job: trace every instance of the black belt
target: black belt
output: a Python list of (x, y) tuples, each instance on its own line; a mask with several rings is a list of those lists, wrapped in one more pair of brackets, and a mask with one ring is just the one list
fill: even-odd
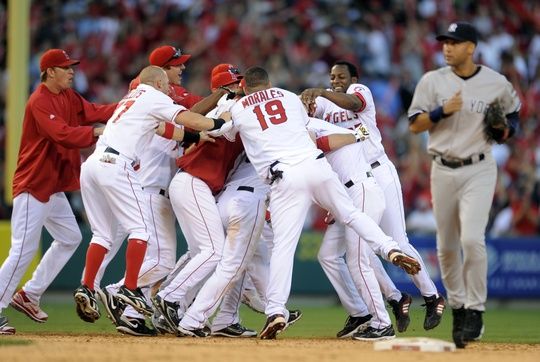
[(381, 165), (379, 161), (376, 161), (374, 162), (370, 165), (372, 169), (374, 169), (380, 166)]
[[(345, 187), (350, 188), (356, 184), (351, 180), (350, 180), (344, 184)], [(369, 171), (367, 171), (366, 174), (367, 177), (370, 178), (368, 177), (373, 177), (373, 174)]]
[(120, 155), (120, 153), (113, 148), (111, 147), (106, 147), (106, 150), (105, 148), (104, 152), (109, 153), (115, 154), (116, 155)]
[(245, 191), (253, 193), (254, 191), (254, 187), (248, 186), (238, 186), (237, 191)]
[(319, 154), (316, 158), (316, 159), (320, 159), (324, 157), (324, 154), (323, 153)]
[(160, 189), (159, 194), (162, 196), (166, 197), (166, 190), (162, 189)]
[(482, 153), (478, 155), (478, 161), (475, 161), (472, 156), (466, 159), (458, 160), (446, 160), (440, 156), (433, 156), (433, 159), (439, 159), (441, 164), (447, 167), (454, 169), (464, 166), (470, 165), (476, 162), (479, 162), (485, 159), (485, 157), (484, 153)]

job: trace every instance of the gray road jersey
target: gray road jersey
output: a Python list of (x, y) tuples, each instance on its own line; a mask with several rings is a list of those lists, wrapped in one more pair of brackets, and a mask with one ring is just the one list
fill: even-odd
[(429, 112), (442, 105), (452, 97), (457, 91), (461, 90), (463, 105), (461, 110), (435, 124), (429, 132), (428, 153), (441, 155), (446, 158), (464, 159), (476, 154), (490, 152), (491, 145), (486, 142), (483, 133), (483, 119), (488, 106), (497, 99), (502, 100), (506, 115), (520, 110), (521, 104), (516, 92), (504, 76), (485, 66), (481, 66), (480, 71), (471, 78), (464, 80), (455, 74), (450, 67), (446, 67), (426, 73), (420, 80), (416, 88), (412, 102), (408, 112), (409, 117), (420, 113)]

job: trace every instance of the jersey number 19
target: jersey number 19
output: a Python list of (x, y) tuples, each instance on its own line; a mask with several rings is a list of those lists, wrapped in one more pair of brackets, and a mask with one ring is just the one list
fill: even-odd
[(261, 108), (261, 105), (257, 105), (253, 110), (258, 120), (263, 131), (268, 128), (268, 124), (267, 120), (276, 125), (283, 123), (287, 121), (287, 116), (281, 100), (272, 100), (264, 104), (264, 112), (266, 113), (266, 117)]

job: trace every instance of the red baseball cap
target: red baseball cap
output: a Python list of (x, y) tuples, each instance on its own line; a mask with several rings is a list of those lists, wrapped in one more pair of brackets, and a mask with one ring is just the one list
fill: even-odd
[(43, 72), (48, 68), (57, 67), (66, 67), (78, 64), (81, 62), (79, 60), (71, 59), (65, 51), (61, 49), (50, 49), (44, 53), (41, 57), (40, 62), (40, 71)]
[(185, 63), (192, 55), (186, 54), (182, 54), (181, 50), (176, 48), (172, 46), (162, 46), (157, 48), (150, 54), (149, 59), (150, 64), (161, 67), (170, 66), (177, 66)]
[(211, 80), (211, 87), (212, 89), (216, 89), (222, 86), (226, 86), (231, 84), (240, 82), (243, 77), (234, 73), (228, 72), (223, 72), (214, 75)]
[(225, 63), (221, 63), (223, 64), (219, 64), (213, 68), (211, 73), (211, 77), (219, 73), (225, 72), (229, 72), (234, 73), (239, 75), (240, 73), (239, 68), (231, 64)]

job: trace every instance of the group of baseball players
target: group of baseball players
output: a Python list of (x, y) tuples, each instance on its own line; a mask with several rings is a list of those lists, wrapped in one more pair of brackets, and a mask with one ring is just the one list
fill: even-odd
[[(409, 274), (425, 301), (424, 330), (439, 326), (446, 303), (430, 278), (420, 255), (408, 241), (405, 226), (401, 187), (396, 168), (385, 152), (377, 125), (375, 105), (370, 90), (359, 82), (356, 66), (343, 60), (332, 64), (329, 89), (308, 88), (299, 95), (273, 86), (266, 70), (255, 65), (242, 73), (232, 64), (218, 64), (211, 70), (211, 95), (205, 98), (190, 94), (181, 85), (181, 75), (190, 56), (171, 46), (159, 46), (149, 55), (149, 65), (131, 82), (129, 92), (117, 105), (92, 105), (71, 89), (74, 61), (62, 49), (47, 50), (41, 59), (42, 84), (31, 96), (26, 109), (18, 167), (15, 175), (11, 252), (0, 270), (0, 334), (16, 333), (1, 312), (9, 304), (39, 323), (49, 318), (39, 306), (41, 296), (81, 242), (81, 235), (64, 193), (80, 188), (92, 233), (81, 284), (74, 293), (77, 315), (85, 321), (93, 323), (102, 315), (97, 299), (119, 332), (137, 336), (153, 336), (161, 333), (198, 337), (218, 336), (274, 338), (302, 317), (301, 311), (287, 309), (295, 251), (309, 207), (315, 203), (327, 211), (328, 226), (317, 258), (349, 315), (337, 337), (369, 341), (394, 338), (396, 334), (385, 303), (391, 306), (399, 333), (407, 330), (412, 296), (398, 290), (386, 272), (381, 260), (389, 261)], [(440, 99), (430, 95), (414, 96), (410, 126), (427, 121), (434, 125), (460, 108), (459, 95)], [(106, 287), (100, 284), (105, 269), (127, 237), (125, 278)], [(29, 282), (13, 294), (37, 249), (43, 225), (55, 237)], [(268, 318), (259, 333), (242, 325), (238, 311), (242, 301)], [(176, 220), (179, 224), (189, 248), (176, 262)], [(82, 165), (76, 156), (79, 149), (97, 141), (94, 151)], [(452, 308), (469, 308), (467, 304), (449, 295)], [(462, 42), (448, 33), (440, 40), (458, 43)], [(446, 151), (440, 149), (439, 162), (444, 166)], [(47, 178), (41, 168), (50, 169), (55, 178)], [(487, 155), (465, 165), (481, 162)], [(34, 159), (41, 158), (42, 165), (37, 166)]]

